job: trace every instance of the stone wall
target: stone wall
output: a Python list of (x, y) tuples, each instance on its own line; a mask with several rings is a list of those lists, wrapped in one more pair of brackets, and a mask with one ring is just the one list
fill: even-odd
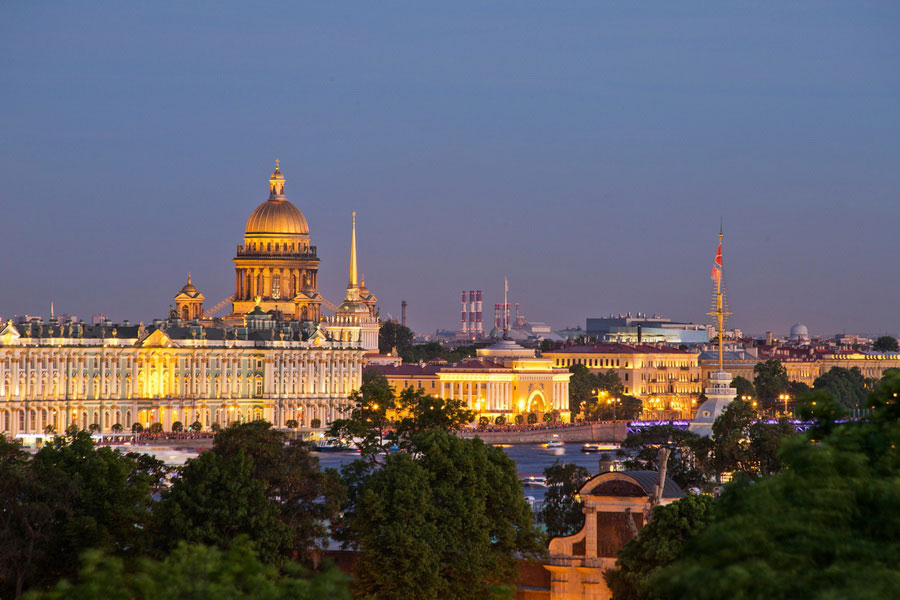
[(465, 431), (460, 433), (461, 436), (470, 438), (477, 436), (487, 443), (492, 444), (524, 444), (545, 443), (552, 439), (556, 439), (568, 443), (603, 442), (623, 442), (627, 436), (627, 422), (615, 422), (593, 423), (581, 425), (542, 429), (515, 431)]

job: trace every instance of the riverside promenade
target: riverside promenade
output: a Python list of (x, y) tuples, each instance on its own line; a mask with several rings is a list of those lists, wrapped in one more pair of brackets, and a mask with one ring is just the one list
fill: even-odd
[(495, 430), (464, 430), (458, 433), (461, 437), (469, 438), (480, 437), (485, 443), (494, 444), (527, 444), (546, 443), (551, 439), (555, 439), (565, 442), (612, 442), (621, 443), (627, 436), (627, 422), (622, 420), (617, 422), (602, 422), (552, 427), (530, 428)]

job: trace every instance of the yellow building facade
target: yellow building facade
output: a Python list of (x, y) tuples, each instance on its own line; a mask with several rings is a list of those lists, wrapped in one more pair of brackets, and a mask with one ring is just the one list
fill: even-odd
[(615, 372), (623, 383), (624, 393), (641, 399), (643, 407), (643, 419), (688, 419), (692, 417), (702, 390), (702, 379), (698, 352), (662, 346), (612, 343), (588, 344), (543, 352), (543, 356), (551, 360), (555, 367), (566, 368), (576, 365), (583, 365), (593, 373)]
[(44, 433), (49, 426), (60, 433), (73, 424), (83, 429), (95, 423), (105, 433), (117, 423), (128, 432), (134, 423), (161, 423), (166, 431), (178, 420), (186, 427), (198, 420), (207, 431), (215, 422), (224, 427), (232, 422), (264, 419), (284, 428), (291, 418), (308, 427), (314, 418), (326, 423), (338, 417), (352, 391), (359, 388), (365, 351), (356, 345), (330, 340), (320, 328), (306, 335), (286, 329), (227, 329), (184, 325), (172, 320), (157, 323), (152, 327), (125, 325), (98, 325), (43, 323), (5, 324), (0, 331), (0, 432), (14, 435), (18, 433)]
[(571, 374), (565, 369), (555, 367), (550, 359), (535, 356), (534, 351), (524, 348), (509, 340), (504, 340), (487, 348), (477, 350), (477, 358), (464, 360), (453, 364), (443, 363), (384, 365), (370, 367), (383, 373), (394, 388), (399, 391), (408, 387), (423, 389), (426, 393), (440, 398), (461, 400), (480, 417), (485, 417), (493, 421), (502, 415), (509, 423), (518, 415), (536, 414), (540, 420), (544, 414), (555, 413), (562, 420), (567, 422), (571, 419), (568, 407), (568, 387)]

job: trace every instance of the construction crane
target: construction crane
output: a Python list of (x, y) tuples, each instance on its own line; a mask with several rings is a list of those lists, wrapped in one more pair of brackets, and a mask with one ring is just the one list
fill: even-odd
[(227, 306), (228, 304), (232, 302), (234, 298), (233, 295), (229, 295), (214, 306), (203, 313), (203, 318), (208, 319), (213, 317), (217, 313)]
[[(235, 299), (233, 295), (229, 295), (211, 308), (203, 312), (203, 318), (207, 319), (212, 318), (215, 314), (219, 312)], [(338, 306), (320, 295), (321, 302), (327, 309), (333, 312), (337, 312)]]

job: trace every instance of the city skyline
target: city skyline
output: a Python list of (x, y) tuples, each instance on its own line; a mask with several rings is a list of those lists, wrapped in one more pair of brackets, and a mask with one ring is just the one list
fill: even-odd
[[(900, 283), (893, 275), (893, 225), (900, 221), (898, 75), (897, 6), (867, 5), (865, 10), (807, 4), (774, 8), (588, 6), (573, 8), (480, 7), (477, 19), (459, 7), (320, 8), (314, 15), (286, 4), (273, 15), (223, 5), (221, 18), (194, 7), (111, 9), (89, 3), (75, 7), (3, 7), (0, 47), (14, 59), (0, 68), (9, 86), (0, 99), (0, 116), (6, 136), (0, 168), (0, 197), (6, 217), (0, 315), (47, 314), (52, 300), (58, 312), (146, 321), (163, 316), (190, 272), (210, 307), (233, 291), (233, 255), (250, 211), (265, 199), (267, 175), (279, 157), (287, 180), (286, 195), (306, 216), (321, 259), (320, 289), (330, 301), (339, 301), (346, 282), (348, 213), (358, 211), (360, 270), (379, 295), (381, 312), (399, 318), (401, 299), (409, 302), (409, 324), (419, 333), (458, 328), (459, 290), (484, 289), (486, 308), (501, 299), (504, 276), (527, 318), (558, 327), (584, 325), (584, 318), (631, 311), (705, 323), (710, 293), (709, 270), (721, 217), (725, 225), (725, 277), (735, 326), (747, 332), (784, 334), (798, 321), (813, 333), (898, 334)], [(643, 46), (644, 36), (654, 36), (654, 49)]]

